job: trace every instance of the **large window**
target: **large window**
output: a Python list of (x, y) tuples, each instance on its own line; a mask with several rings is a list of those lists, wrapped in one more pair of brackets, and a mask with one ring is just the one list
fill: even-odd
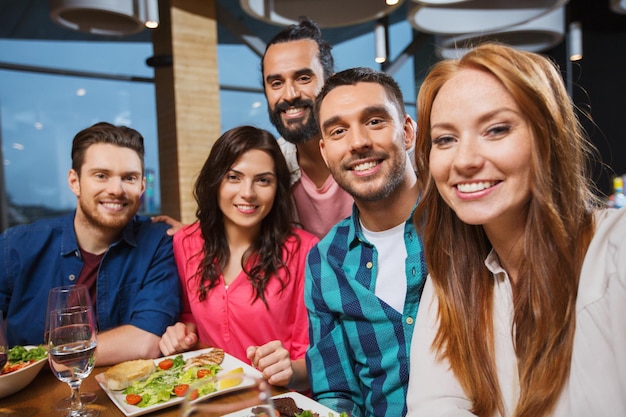
[(1, 40), (0, 55), (3, 61), (14, 66), (18, 70), (0, 69), (0, 118), (5, 198), (6, 202), (5, 227), (73, 210), (76, 199), (67, 184), (67, 174), (71, 165), (70, 151), (73, 137), (80, 130), (100, 121), (126, 125), (136, 129), (144, 135), (146, 150), (146, 167), (152, 192), (145, 195), (144, 212), (158, 211), (160, 206), (157, 134), (156, 129), (154, 84), (150, 81), (153, 70), (145, 65), (145, 59), (151, 55), (152, 44), (132, 43), (27, 41)]
[[(145, 214), (159, 213), (160, 209), (160, 195), (155, 98), (152, 69), (145, 62), (152, 54), (152, 43), (0, 40), (0, 135), (4, 181), (0, 181), (6, 205), (2, 210), (2, 228), (73, 210), (77, 201), (67, 185), (67, 174), (71, 164), (70, 153), (72, 139), (78, 131), (100, 121), (130, 126), (141, 132), (145, 140), (148, 187), (141, 212)], [(261, 82), (260, 58), (244, 45), (218, 45), (220, 92), (221, 131), (240, 125), (248, 124), (267, 129), (277, 135), (269, 119)], [(374, 61), (374, 38), (369, 33), (334, 46), (336, 71), (356, 66), (379, 67)], [(415, 115), (415, 87), (412, 57), (393, 75), (403, 91), (409, 114)], [(389, 31), (391, 47), (389, 55), (392, 60), (411, 41), (412, 31), (407, 21), (392, 26)]]

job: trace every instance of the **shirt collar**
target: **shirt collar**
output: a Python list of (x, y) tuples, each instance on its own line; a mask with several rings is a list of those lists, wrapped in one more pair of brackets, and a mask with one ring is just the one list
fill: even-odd
[[(357, 246), (361, 243), (365, 243), (371, 245), (364, 235), (359, 218), (359, 211), (357, 206), (354, 203), (352, 209), (352, 214), (350, 218), (348, 235), (348, 239), (350, 250)], [(415, 210), (417, 206), (417, 201), (411, 212), (411, 214), (408, 218), (405, 223), (405, 232), (408, 226), (413, 230), (413, 215)]]
[(484, 263), (487, 268), (493, 275), (496, 279), (501, 278), (508, 278), (508, 274), (505, 269), (501, 265), (497, 254), (493, 248), (492, 248), (489, 253), (485, 259)]
[[(78, 245), (74, 228), (74, 219), (76, 212), (74, 209), (74, 212), (65, 215), (61, 218), (62, 228), (61, 251), (61, 255), (66, 255), (76, 253), (80, 250)], [(132, 220), (125, 226), (120, 240), (113, 243), (110, 247), (115, 246), (122, 241), (133, 247), (137, 246), (135, 223), (137, 216), (134, 216)]]

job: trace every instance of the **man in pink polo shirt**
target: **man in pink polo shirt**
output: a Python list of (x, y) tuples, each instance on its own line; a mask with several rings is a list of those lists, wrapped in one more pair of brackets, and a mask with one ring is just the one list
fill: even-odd
[(323, 39), (319, 27), (308, 18), (302, 18), (298, 24), (291, 25), (280, 32), (268, 43), (262, 61), (263, 84), (271, 121), (281, 135), (279, 143), (286, 158), (292, 174), (292, 189), (299, 221), (304, 229), (322, 238), (338, 222), (351, 214), (353, 198), (336, 183), (321, 156), (319, 147), (320, 133), (313, 111), (314, 101), (325, 81), (334, 71), (334, 62), (331, 52), (332, 46)]

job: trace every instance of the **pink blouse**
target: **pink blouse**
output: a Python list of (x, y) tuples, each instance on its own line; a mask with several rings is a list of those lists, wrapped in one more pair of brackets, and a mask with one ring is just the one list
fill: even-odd
[(222, 277), (216, 287), (212, 288), (204, 301), (199, 301), (197, 294), (198, 279), (195, 275), (201, 260), (203, 242), (198, 224), (194, 223), (185, 227), (174, 235), (174, 253), (182, 288), (183, 311), (180, 316), (181, 321), (195, 323), (197, 327), (200, 341), (209, 345), (220, 347), (229, 354), (247, 363), (246, 348), (252, 345), (259, 346), (274, 340), (280, 340), (290, 353), (292, 360), (303, 358), (309, 343), (308, 332), (308, 319), (303, 297), (306, 257), (309, 251), (318, 241), (317, 237), (301, 229), (293, 229), (300, 239), (299, 247), (296, 238), (291, 237), (286, 241), (284, 257), (289, 273), (289, 279), (284, 268), (278, 272), (281, 278), (287, 284), (281, 292), (281, 283), (276, 279), (271, 279), (266, 287), (265, 295), (269, 308), (259, 299), (253, 302), (254, 294), (248, 279), (243, 271), (226, 288)]

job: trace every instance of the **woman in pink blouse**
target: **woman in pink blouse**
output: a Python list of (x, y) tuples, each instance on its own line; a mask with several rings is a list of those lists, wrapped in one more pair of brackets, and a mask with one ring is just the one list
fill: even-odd
[(195, 184), (194, 195), (198, 206), (196, 222), (181, 229), (174, 235), (174, 252), (181, 282), (184, 306), (180, 322), (166, 330), (159, 345), (164, 355), (168, 355), (204, 346), (216, 346), (233, 356), (258, 368), (271, 384), (304, 391), (309, 388), (304, 356), (309, 343), (307, 311), (303, 301), (304, 272), (307, 253), (318, 240), (315, 236), (294, 227), (288, 168), (275, 138), (268, 131), (248, 126), (242, 126), (227, 131), (215, 142)]

